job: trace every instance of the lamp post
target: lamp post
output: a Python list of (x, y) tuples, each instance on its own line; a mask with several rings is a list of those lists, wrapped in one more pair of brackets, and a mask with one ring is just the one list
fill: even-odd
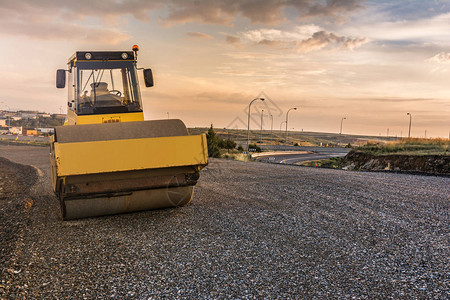
[(412, 116), (409, 112), (406, 114), (410, 116), (409, 129), (408, 134), (408, 138), (410, 138), (411, 130)]
[(341, 120), (340, 131), (339, 135), (341, 135), (342, 134), (343, 122), (346, 118), (347, 117), (343, 117)]
[(288, 115), (291, 110), (297, 110), (297, 108), (295, 107), (293, 108), (291, 108), (287, 111), (286, 116), (286, 129), (285, 144), (285, 152), (287, 148), (288, 129)]
[(270, 136), (272, 140), (273, 125), (273, 116), (274, 115), (270, 114), (271, 120), (271, 129)]
[(167, 112), (167, 117), (169, 120), (169, 112)]
[(260, 126), (261, 124), (260, 135), (260, 144), (262, 144), (262, 138), (263, 122), (263, 116), (264, 110), (261, 110), (261, 122)]
[(284, 123), (286, 123), (286, 121), (282, 121), (280, 124), (280, 132), (281, 134), (281, 129), (283, 128), (281, 128)]
[(247, 141), (247, 160), (248, 162), (249, 154), (249, 134), (250, 122), (250, 118), (251, 106), (254, 101), (259, 100), (264, 101), (264, 98), (255, 98), (249, 103), (248, 114), (248, 124)]

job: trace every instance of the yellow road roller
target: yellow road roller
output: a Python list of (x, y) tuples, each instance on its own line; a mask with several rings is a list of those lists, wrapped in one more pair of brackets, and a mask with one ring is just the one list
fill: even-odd
[(162, 208), (182, 206), (190, 203), (200, 170), (208, 164), (207, 142), (205, 135), (189, 135), (186, 127), (181, 120), (175, 119), (144, 121), (143, 108), (138, 79), (138, 70), (142, 70), (146, 88), (153, 86), (153, 78), (151, 69), (137, 68), (137, 56), (139, 48), (135, 45), (131, 51), (77, 51), (68, 61), (67, 69), (57, 69), (56, 84), (57, 88), (65, 88), (67, 80), (68, 90), (67, 119), (64, 125), (56, 127), (51, 144), (50, 154), (52, 185), (55, 193), (60, 201), (62, 216), (65, 220)]

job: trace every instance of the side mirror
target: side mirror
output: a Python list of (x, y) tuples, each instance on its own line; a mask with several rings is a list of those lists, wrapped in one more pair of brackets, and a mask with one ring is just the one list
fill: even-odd
[(62, 69), (58, 69), (57, 71), (56, 82), (56, 87), (59, 88), (65, 88), (66, 76), (66, 70)]
[(151, 69), (145, 69), (143, 70), (145, 85), (147, 87), (153, 87), (154, 85), (153, 77)]

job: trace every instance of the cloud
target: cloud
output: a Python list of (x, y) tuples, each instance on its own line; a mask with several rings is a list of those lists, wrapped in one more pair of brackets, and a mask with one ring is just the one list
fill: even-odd
[[(344, 13), (350, 12), (362, 8), (362, 1), (358, 0), (327, 0), (325, 4), (314, 2), (309, 8), (307, 15), (312, 16), (320, 16), (335, 17), (340, 16)], [(299, 1), (293, 0), (291, 4), (295, 6), (299, 9), (302, 9), (305, 1)]]
[[(143, 1), (126, 2), (94, 1), (81, 0), (79, 1), (3, 1), (0, 7), (0, 35), (7, 36), (26, 36), (34, 39), (53, 40), (75, 40), (86, 42), (98, 42), (104, 44), (116, 44), (131, 38), (128, 34), (121, 31), (116, 23), (121, 16), (129, 14), (142, 21), (148, 20), (147, 12), (158, 7), (154, 4)], [(93, 23), (85, 20), (89, 17), (98, 18), (109, 26), (95, 25), (89, 25)]]
[(442, 52), (439, 53), (427, 59), (426, 61), (440, 63), (450, 63), (450, 53)]
[(312, 24), (308, 25), (298, 26), (291, 31), (284, 31), (276, 29), (261, 29), (238, 33), (242, 38), (260, 45), (264, 45), (276, 48), (289, 49), (289, 48), (297, 50), (299, 52), (310, 52), (315, 50), (319, 50), (329, 45), (339, 45), (345, 49), (352, 50), (368, 42), (368, 38), (354, 38), (342, 36), (325, 31), (319, 26)]
[(359, 35), (363, 34), (372, 40), (389, 41), (397, 42), (402, 41), (411, 42), (411, 41), (430, 44), (430, 43), (448, 45), (450, 41), (450, 38), (448, 32), (448, 25), (450, 22), (450, 13), (444, 13), (429, 18), (409, 20), (400, 20), (387, 22), (383, 21), (376, 21), (376, 26), (374, 26), (374, 20), (372, 20), (367, 15), (368, 22), (361, 20), (359, 26), (353, 26), (345, 28), (346, 34), (353, 35)]
[(331, 44), (341, 45), (344, 49), (352, 50), (362, 45), (363, 44), (368, 42), (368, 38), (353, 38), (341, 36), (336, 35), (336, 34), (325, 31), (321, 31), (314, 33), (312, 37), (306, 40), (296, 43), (296, 48), (298, 52), (308, 52), (321, 49)]
[(246, 39), (254, 42), (259, 43), (264, 40), (272, 41), (276, 41), (291, 42), (297, 40), (303, 40), (311, 37), (314, 33), (323, 29), (319, 26), (312, 24), (308, 24), (310, 25), (297, 26), (291, 31), (285, 31), (277, 29), (264, 29), (252, 30), (240, 33), (241, 36)]
[(31, 0), (15, 1), (2, 1), (0, 12), (0, 17), (5, 18), (14, 17), (34, 21), (38, 19), (43, 20), (56, 17), (65, 17), (61, 20), (68, 21), (81, 20), (88, 16), (103, 18), (116, 18), (127, 15), (132, 15), (137, 19), (143, 21), (149, 21), (148, 13), (153, 10), (158, 8), (162, 8), (164, 1), (127, 0), (121, 1), (97, 0), (99, 1), (83, 0), (73, 1), (69, 0), (53, 1), (35, 1)]
[(232, 22), (239, 16), (243, 16), (251, 21), (251, 23), (258, 23), (268, 25), (273, 25), (278, 24), (286, 20), (285, 12), (290, 9), (294, 8), (299, 17), (305, 16), (326, 17), (328, 22), (335, 20), (342, 21), (344, 14), (354, 11), (362, 7), (361, 1), (357, 0), (328, 0), (323, 4), (319, 4), (315, 1), (311, 0), (203, 0), (205, 1), (192, 0), (178, 1), (175, 0), (171, 1), (162, 1), (168, 6), (168, 13), (166, 17), (162, 18), (163, 25), (170, 26), (180, 23), (197, 22), (207, 24), (216, 24), (232, 26)]
[[(41, 23), (31, 26), (18, 22), (15, 26), (11, 26), (8, 30), (8, 35), (22, 35), (43, 40), (76, 40), (80, 42), (90, 43), (92, 42), (104, 44), (114, 45), (132, 38), (127, 34), (115, 29), (106, 29), (88, 26), (84, 26), (68, 23), (63, 24)], [(0, 27), (8, 26), (2, 21), (0, 21)]]
[(242, 48), (241, 41), (242, 40), (238, 37), (230, 35), (226, 35), (226, 37), (225, 39), (227, 43), (239, 48)]
[(251, 20), (252, 23), (271, 24), (269, 25), (277, 24), (285, 20), (284, 12), (283, 10), (286, 6), (285, 1), (275, 0), (267, 0), (263, 1), (257, 0), (249, 0), (245, 1), (236, 1), (239, 3), (238, 7), (238, 11), (244, 16)]
[(265, 39), (258, 42), (259, 45), (264, 45), (275, 48), (287, 48), (292, 47), (291, 44), (292, 43), (282, 41), (270, 40)]
[[(286, 12), (294, 10), (299, 18), (306, 16), (322, 17), (329, 22), (360, 7), (357, 0), (328, 0), (324, 3), (319, 4), (312, 0), (168, 0), (118, 0), (114, 1), (106, 0), (78, 0), (42, 1), (26, 0), (20, 1), (2, 0), (0, 8), (0, 35), (21, 35), (31, 37), (35, 39), (68, 39), (63, 32), (74, 29), (79, 31), (74, 33), (90, 42), (90, 37), (94, 33), (104, 32), (106, 36), (117, 38), (105, 39), (108, 44), (113, 44), (125, 40), (129, 35), (121, 32), (119, 22), (124, 21), (122, 17), (131, 17), (143, 22), (149, 22), (151, 13), (155, 12), (160, 15), (160, 23), (165, 26), (171, 26), (190, 22), (231, 26), (238, 18), (243, 17), (254, 23), (270, 25), (278, 24), (286, 20)], [(92, 22), (89, 18), (100, 20), (104, 24), (98, 24), (95, 31), (92, 26), (84, 25)], [(276, 40), (269, 38), (264, 38), (268, 40)]]
[(213, 0), (211, 1), (167, 1), (168, 16), (161, 18), (161, 23), (166, 26), (172, 26), (176, 24), (194, 22), (206, 24), (211, 24), (230, 25), (236, 13), (237, 13), (235, 5), (231, 2), (229, 6), (226, 2)]
[(188, 32), (187, 34), (189, 37), (203, 39), (211, 39), (214, 38), (210, 35), (204, 33), (196, 32)]

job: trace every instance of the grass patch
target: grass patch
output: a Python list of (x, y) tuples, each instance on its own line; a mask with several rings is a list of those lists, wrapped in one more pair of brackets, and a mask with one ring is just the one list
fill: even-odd
[(246, 154), (243, 154), (243, 152), (235, 149), (230, 150), (226, 149), (220, 149), (220, 158), (228, 159), (233, 160), (242, 161), (246, 161)]
[(50, 142), (46, 142), (30, 141), (21, 140), (7, 139), (0, 138), (0, 143), (3, 144), (7, 144), (22, 145), (41, 146), (49, 146), (50, 144)]
[(377, 156), (389, 155), (393, 154), (402, 155), (449, 155), (450, 139), (430, 139), (410, 138), (406, 138), (399, 141), (393, 142), (383, 143), (369, 143), (363, 146), (358, 147), (353, 150), (355, 150), (371, 154)]

